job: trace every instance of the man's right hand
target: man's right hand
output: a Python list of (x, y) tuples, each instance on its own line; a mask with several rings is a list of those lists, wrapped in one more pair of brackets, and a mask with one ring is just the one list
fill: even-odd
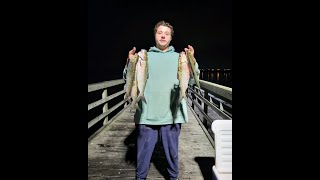
[(136, 50), (136, 49), (134, 46), (133, 49), (129, 51), (127, 60), (126, 64), (128, 64), (130, 60), (130, 58), (131, 60), (134, 55)]
[(128, 62), (131, 58), (132, 60), (133, 55), (134, 56), (136, 49), (134, 46), (133, 49), (129, 51), (128, 56)]

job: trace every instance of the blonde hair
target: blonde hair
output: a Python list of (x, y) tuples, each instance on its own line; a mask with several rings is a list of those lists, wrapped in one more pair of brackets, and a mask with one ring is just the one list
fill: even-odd
[(159, 26), (165, 26), (171, 29), (171, 38), (174, 34), (173, 26), (171, 25), (167, 22), (162, 20), (163, 21), (158, 22), (155, 26), (154, 29), (154, 33), (155, 35)]

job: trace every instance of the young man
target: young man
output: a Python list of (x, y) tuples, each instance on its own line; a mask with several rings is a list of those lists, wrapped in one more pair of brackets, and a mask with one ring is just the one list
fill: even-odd
[[(147, 53), (148, 61), (148, 77), (144, 91), (145, 101), (139, 101), (139, 110), (136, 110), (134, 120), (136, 124), (138, 136), (137, 139), (137, 156), (136, 179), (146, 179), (153, 151), (159, 136), (163, 146), (168, 164), (167, 169), (171, 179), (177, 179), (179, 174), (178, 159), (178, 146), (179, 136), (181, 128), (181, 124), (188, 122), (188, 118), (186, 100), (182, 99), (181, 104), (177, 104), (179, 93), (179, 81), (177, 77), (179, 53), (175, 52), (174, 47), (170, 45), (174, 32), (173, 28), (168, 22), (160, 21), (154, 26), (154, 33), (156, 46), (150, 48)], [(130, 59), (134, 56), (136, 49), (135, 47), (130, 51), (129, 51), (127, 63), (130, 63)], [(193, 57), (194, 55), (194, 50), (192, 46), (188, 45), (188, 47), (184, 49), (186, 54), (189, 50)], [(127, 69), (127, 65), (124, 70), (124, 79), (126, 79)], [(200, 74), (197, 63), (195, 63), (196, 70), (198, 75)], [(194, 84), (194, 81), (190, 75), (189, 84)]]

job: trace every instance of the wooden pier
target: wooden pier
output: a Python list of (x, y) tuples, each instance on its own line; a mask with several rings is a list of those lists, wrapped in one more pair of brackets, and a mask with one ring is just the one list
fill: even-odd
[[(134, 112), (130, 112), (130, 108), (126, 108), (114, 121), (107, 126), (88, 142), (88, 179), (91, 180), (128, 179), (135, 179), (136, 155), (136, 136), (135, 125), (133, 121)], [(214, 157), (215, 153), (212, 141), (209, 140), (208, 133), (204, 132), (203, 126), (198, 118), (190, 108), (188, 102), (188, 110), (189, 122), (182, 125), (179, 144), (179, 179), (206, 180), (212, 180), (212, 167), (215, 161)], [(156, 180), (166, 179), (167, 175), (166, 165), (166, 161), (163, 149), (161, 143), (158, 141), (152, 157), (147, 179)]]

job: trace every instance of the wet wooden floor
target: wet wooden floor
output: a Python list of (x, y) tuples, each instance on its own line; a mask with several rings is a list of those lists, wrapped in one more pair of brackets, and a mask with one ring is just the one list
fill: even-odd
[[(134, 112), (130, 112), (130, 108), (127, 108), (119, 117), (90, 141), (88, 143), (88, 179), (91, 180), (127, 179), (135, 179), (136, 151), (136, 133), (133, 118)], [(213, 146), (204, 132), (189, 106), (188, 109), (189, 122), (182, 125), (181, 133), (179, 139), (179, 179), (206, 180), (212, 180), (212, 167), (214, 164), (214, 154), (215, 154)], [(166, 161), (162, 146), (159, 141), (156, 146), (152, 157), (147, 179), (154, 179), (159, 180), (166, 179), (167, 175), (166, 166)]]

